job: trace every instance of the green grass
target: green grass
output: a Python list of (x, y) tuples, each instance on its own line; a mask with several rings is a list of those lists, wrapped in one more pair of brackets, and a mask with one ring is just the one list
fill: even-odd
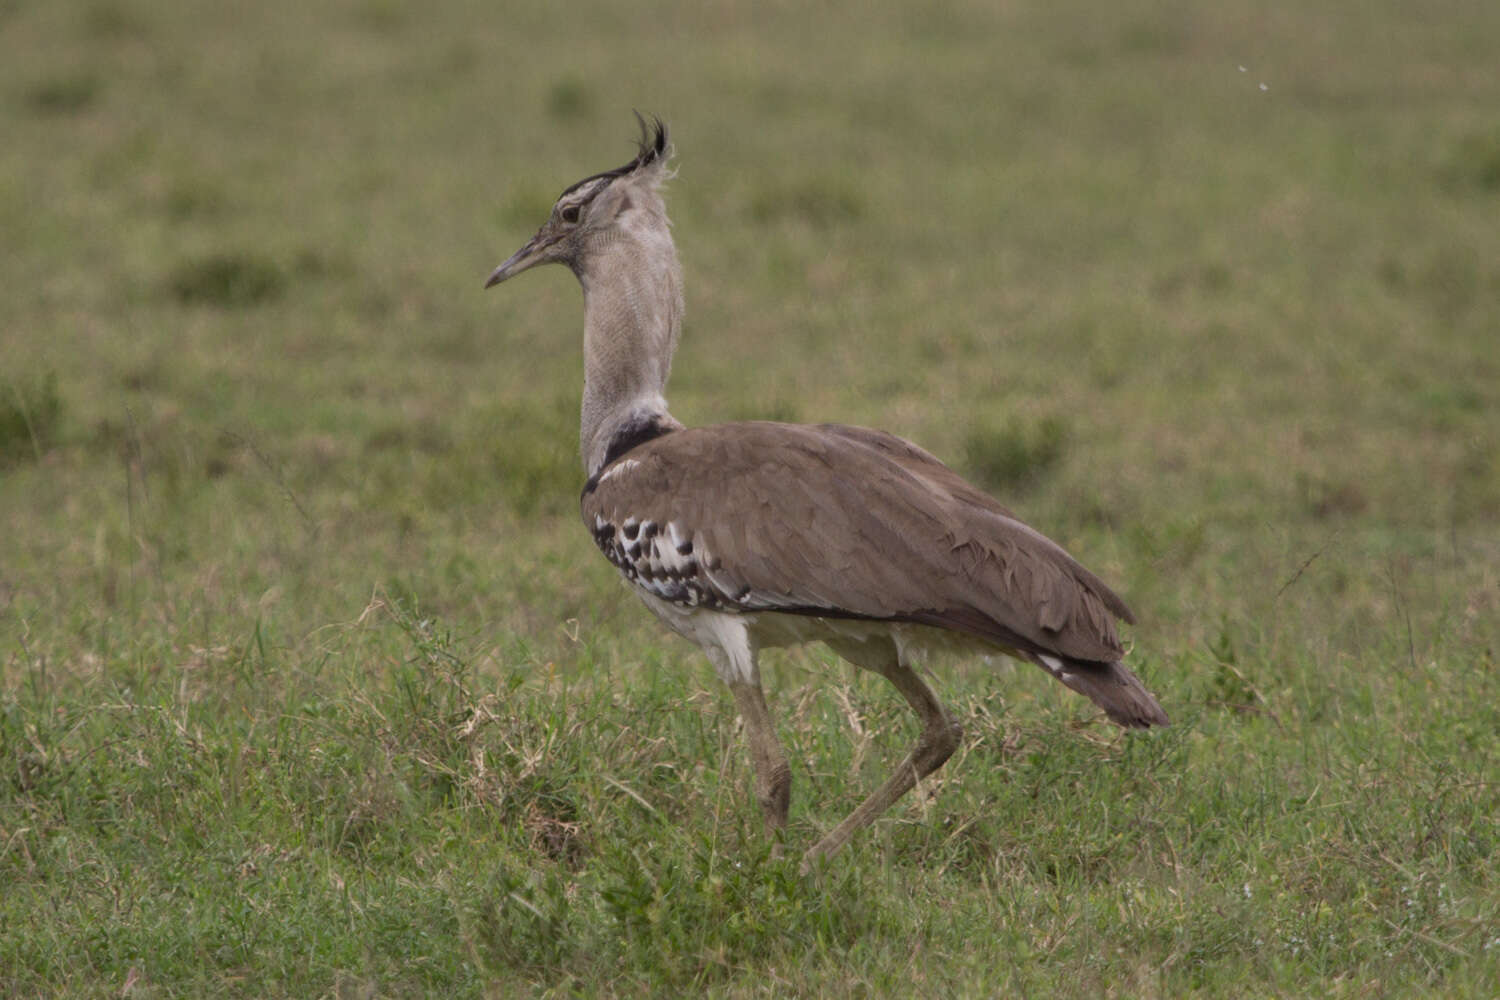
[[(0, 995), (85, 996), (1494, 996), (1500, 977), (1500, 250), (1497, 194), (1500, 10), (1482, 3), (1278, 5), (1247, 10), (1174, 4), (731, 5), (403, 6), (381, 0), (195, 8), (138, 0), (46, 4), (0, 4), (0, 284)], [(939, 662), (935, 682), (967, 733), (950, 765), (809, 880), (796, 876), (798, 854), (870, 790), (916, 735), (898, 697), (815, 649), (767, 658), (768, 688), (794, 768), (793, 817), (780, 855), (762, 834), (733, 703), (699, 655), (652, 624), (576, 524), (580, 294), (561, 268), (482, 294), (483, 276), (529, 236), (562, 186), (629, 156), (635, 106), (669, 120), (681, 155), (669, 195), (688, 280), (688, 321), (670, 398), (689, 423), (760, 416), (879, 424), (952, 460), (1117, 585), (1139, 615), (1131, 654), (1177, 725), (1125, 740), (1038, 672)]]

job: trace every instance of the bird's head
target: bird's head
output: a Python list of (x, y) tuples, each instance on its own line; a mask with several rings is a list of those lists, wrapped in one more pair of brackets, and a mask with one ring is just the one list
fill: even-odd
[(620, 242), (622, 237), (636, 236), (647, 242), (654, 233), (666, 234), (666, 215), (658, 187), (668, 175), (666, 166), (670, 151), (667, 127), (657, 118), (649, 123), (637, 113), (641, 131), (637, 157), (620, 167), (594, 174), (569, 186), (557, 199), (546, 222), (526, 244), (491, 273), (484, 287), (489, 288), (538, 264), (565, 263), (581, 278), (586, 277), (592, 257)]

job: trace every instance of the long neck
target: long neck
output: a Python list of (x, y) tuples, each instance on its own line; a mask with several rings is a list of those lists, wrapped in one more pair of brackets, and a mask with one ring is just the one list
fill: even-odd
[(584, 364), (585, 374), (579, 442), (587, 474), (593, 475), (603, 466), (613, 439), (653, 420), (667, 428), (681, 427), (668, 413), (663, 395), (679, 333), (683, 308), (680, 271), (670, 234), (664, 224), (641, 231), (612, 233), (612, 238), (588, 255), (586, 266), (576, 270), (585, 298)]

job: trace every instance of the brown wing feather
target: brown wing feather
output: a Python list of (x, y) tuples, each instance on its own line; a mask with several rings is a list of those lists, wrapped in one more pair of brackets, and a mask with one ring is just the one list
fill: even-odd
[(1135, 624), (1135, 617), (1124, 601), (1097, 577), (1071, 557), (1059, 546), (1024, 523), (1018, 517), (992, 497), (972, 485), (929, 453), (912, 443), (883, 431), (835, 424), (825, 424), (818, 428), (833, 436), (844, 438), (885, 454), (915, 474), (930, 479), (934, 486), (947, 492), (961, 502), (991, 511), (1012, 522), (1016, 528), (1032, 536), (1066, 563), (1069, 573), (1100, 597), (1113, 615), (1131, 624)]
[(892, 435), (851, 427), (743, 422), (677, 431), (631, 449), (618, 471), (607, 469), (583, 498), (583, 519), (593, 529), (597, 518), (620, 525), (628, 519), (673, 525), (693, 541), (695, 582), (724, 604), (741, 608), (919, 622), (975, 635), (1012, 648), (1098, 662), (1116, 661), (1122, 653), (1113, 618), (1132, 619), (1124, 602), (1065, 552), (924, 451)]

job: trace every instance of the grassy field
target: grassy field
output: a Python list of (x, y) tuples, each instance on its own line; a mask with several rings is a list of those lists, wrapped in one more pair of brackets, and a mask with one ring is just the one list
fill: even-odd
[[(1500, 995), (1500, 40), (1500, 6), (1477, 2), (1211, 5), (1177, 3), (705, 4), (260, 3), (6, 0), (0, 22), (0, 994), (7, 996), (1459, 996)], [(913, 718), (883, 681), (855, 676), (820, 648), (769, 658), (768, 688), (795, 770), (786, 858), (764, 839), (732, 700), (700, 656), (650, 621), (577, 525), (581, 295), (560, 267), (481, 293), (487, 272), (529, 236), (565, 184), (628, 158), (637, 106), (672, 123), (681, 171), (669, 194), (688, 283), (688, 321), (670, 398), (688, 423), (755, 416), (875, 424), (913, 438), (982, 482), (1118, 586), (1140, 616), (1131, 657), (1177, 725), (1127, 740), (1037, 670), (935, 663), (936, 684), (967, 730), (948, 767), (811, 879), (796, 876), (797, 855), (875, 785), (915, 735)]]

